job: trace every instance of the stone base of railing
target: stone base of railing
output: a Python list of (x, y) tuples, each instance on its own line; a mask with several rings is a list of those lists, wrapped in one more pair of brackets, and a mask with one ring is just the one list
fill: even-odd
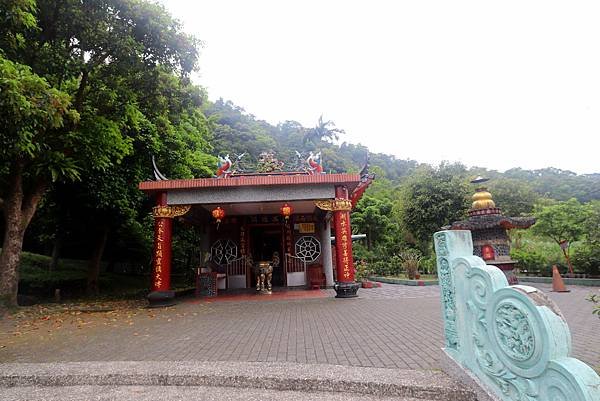
[(452, 378), (460, 382), (465, 385), (467, 389), (475, 393), (478, 401), (502, 401), (488, 390), (484, 384), (472, 373), (461, 366), (457, 361), (453, 359), (445, 349), (442, 348), (440, 362), (442, 371)]

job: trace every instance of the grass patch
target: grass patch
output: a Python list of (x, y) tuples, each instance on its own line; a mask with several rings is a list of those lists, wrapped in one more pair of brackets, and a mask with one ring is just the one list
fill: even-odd
[[(57, 269), (53, 271), (48, 271), (51, 260), (49, 256), (23, 252), (21, 258), (20, 268), (19, 293), (46, 299), (53, 298), (55, 289), (60, 289), (61, 297), (72, 299), (84, 297), (87, 283), (88, 261), (84, 260), (63, 259), (59, 260)], [(149, 289), (149, 275), (137, 275), (113, 273), (102, 271), (99, 276), (100, 298), (133, 298), (145, 295)], [(103, 268), (107, 267), (103, 264)]]

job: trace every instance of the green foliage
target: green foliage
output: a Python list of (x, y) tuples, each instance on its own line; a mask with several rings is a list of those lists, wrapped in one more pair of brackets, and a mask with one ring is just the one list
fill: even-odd
[(373, 247), (373, 243), (386, 243), (390, 240), (389, 235), (393, 229), (394, 225), (390, 217), (393, 205), (391, 201), (385, 198), (379, 199), (370, 195), (365, 195), (358, 203), (351, 216), (353, 231), (356, 233), (366, 233), (367, 249), (372, 251)]
[(0, 56), (0, 119), (3, 129), (0, 133), (0, 159), (4, 165), (4, 171), (8, 172), (16, 162), (27, 165), (31, 174), (40, 175), (47, 171), (51, 172), (54, 181), (60, 176), (72, 178), (79, 178), (80, 168), (76, 162), (79, 155), (64, 152), (67, 148), (72, 152), (75, 147), (85, 143), (87, 147), (80, 150), (83, 157), (95, 158), (93, 152), (98, 149), (95, 138), (86, 139), (76, 135), (65, 135), (60, 128), (79, 119), (79, 114), (72, 108), (70, 95), (51, 87), (45, 79), (33, 73), (29, 67), (8, 60)]
[[(509, 169), (503, 173), (482, 168), (472, 168), (470, 171), (473, 176), (481, 175), (492, 179), (490, 186), (498, 179), (506, 179), (515, 180), (526, 185), (541, 197), (563, 201), (567, 200), (574, 197), (581, 202), (586, 202), (600, 198), (600, 173), (592, 174), (578, 175), (573, 172), (550, 167), (542, 169), (534, 170), (524, 170), (520, 168)], [(498, 204), (502, 207), (502, 203)]]
[(345, 131), (336, 127), (332, 120), (324, 121), (322, 114), (318, 120), (317, 125), (313, 128), (305, 130), (304, 139), (303, 139), (305, 144), (311, 144), (314, 146), (324, 141), (331, 141), (338, 140), (340, 135), (344, 134)]
[(564, 240), (571, 242), (581, 239), (585, 232), (585, 228), (584, 223), (588, 217), (588, 213), (585, 207), (575, 199), (573, 198), (567, 201), (561, 202), (554, 205), (546, 206), (536, 207), (534, 212), (536, 219), (536, 223), (533, 227), (533, 232), (537, 234), (546, 236), (557, 243), (559, 243)]
[(576, 249), (573, 255), (572, 261), (576, 272), (580, 273), (584, 273), (591, 276), (600, 276), (600, 248), (596, 246), (592, 246), (588, 243), (584, 243)]
[(364, 259), (360, 259), (362, 260), (358, 260), (355, 264), (355, 280), (356, 282), (360, 282), (367, 279), (371, 274), (371, 272), (368, 265)]
[(23, 32), (36, 28), (36, 20), (34, 15), (36, 3), (35, 0), (0, 0), (0, 56), (4, 50), (17, 50), (23, 46), (24, 42)]
[(529, 249), (522, 248), (518, 249), (512, 249), (510, 254), (512, 259), (518, 262), (517, 266), (523, 274), (538, 276), (536, 275), (548, 276), (551, 271), (551, 265), (550, 265), (547, 257), (539, 251), (535, 249)]
[(581, 204), (575, 198), (569, 200), (546, 206), (541, 206), (537, 205), (534, 210), (537, 221), (532, 230), (536, 234), (545, 236), (551, 239), (558, 245), (567, 241), (566, 246), (563, 251), (566, 260), (569, 264), (569, 259), (571, 247), (575, 242), (583, 238), (586, 231), (585, 222), (590, 215), (590, 211), (588, 207)]
[(429, 275), (436, 276), (437, 274), (437, 261), (435, 255), (432, 255), (432, 256), (425, 258), (422, 259), (420, 263), (421, 269), (424, 273)]
[[(82, 295), (85, 287), (87, 275), (87, 261), (67, 259), (61, 260), (57, 270), (52, 272), (47, 270), (50, 260), (47, 256), (32, 253), (24, 252), (21, 258), (20, 274), (21, 272), (20, 283), (21, 293), (44, 298), (53, 298), (55, 289), (60, 289), (62, 297), (78, 297)], [(131, 275), (126, 275), (103, 272), (100, 278), (100, 284), (107, 294), (113, 294), (120, 297), (127, 296), (138, 296), (147, 291), (149, 280), (147, 276)]]
[(586, 299), (594, 304), (592, 312), (592, 314), (596, 314), (599, 319), (600, 317), (600, 296), (596, 294), (589, 295)]
[(499, 178), (490, 182), (490, 191), (497, 206), (502, 208), (503, 213), (509, 216), (515, 216), (530, 215), (533, 211), (534, 205), (540, 197), (527, 183), (515, 179), (503, 178)]
[(422, 166), (411, 176), (403, 186), (402, 196), (399, 205), (400, 218), (403, 226), (412, 237), (412, 241), (426, 254), (429, 250), (429, 246), (433, 233), (437, 231), (442, 227), (462, 218), (468, 208), (468, 201), (467, 197), (469, 193), (465, 167), (459, 164), (443, 164), (438, 167)]

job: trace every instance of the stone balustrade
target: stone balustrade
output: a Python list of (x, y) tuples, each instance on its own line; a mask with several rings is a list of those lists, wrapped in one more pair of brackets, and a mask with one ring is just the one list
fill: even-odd
[(571, 357), (571, 335), (567, 324), (558, 307), (541, 291), (533, 287), (522, 285), (509, 286), (506, 277), (498, 268), (488, 265), (480, 258), (473, 255), (473, 245), (470, 231), (453, 230), (437, 232), (434, 236), (444, 323), (446, 356), (469, 377), (475, 380), (491, 399), (518, 401), (600, 401), (600, 378), (593, 369), (581, 361)]

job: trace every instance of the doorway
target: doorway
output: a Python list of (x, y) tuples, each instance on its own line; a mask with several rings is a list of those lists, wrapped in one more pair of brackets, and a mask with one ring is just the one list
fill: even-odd
[(282, 228), (278, 225), (267, 225), (265, 226), (257, 226), (251, 227), (249, 233), (250, 250), (254, 262), (265, 261), (272, 261), (274, 252), (278, 252), (280, 261), (279, 266), (273, 268), (272, 286), (285, 286), (285, 279), (283, 263), (284, 263), (282, 233)]

